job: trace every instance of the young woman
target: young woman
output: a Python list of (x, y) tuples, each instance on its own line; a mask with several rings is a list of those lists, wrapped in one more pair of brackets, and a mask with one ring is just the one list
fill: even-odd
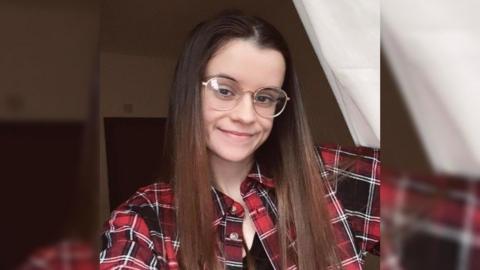
[(315, 152), (302, 103), (299, 86), (287, 45), (277, 30), (262, 19), (235, 13), (221, 15), (198, 25), (192, 32), (179, 59), (171, 92), (168, 129), (173, 163), (169, 165), (170, 171), (167, 183), (157, 183), (141, 189), (113, 213), (107, 225), (100, 257), (100, 269), (254, 269), (291, 269), (314, 270), (331, 268), (361, 269), (360, 257), (345, 216), (337, 199), (327, 184), (326, 175), (319, 155)]

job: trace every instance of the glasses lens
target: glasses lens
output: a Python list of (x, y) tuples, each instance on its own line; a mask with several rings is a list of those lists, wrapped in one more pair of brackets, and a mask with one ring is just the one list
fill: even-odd
[(265, 117), (272, 117), (276, 116), (283, 111), (287, 101), (287, 97), (285, 92), (279, 89), (271, 88), (264, 88), (257, 92), (254, 99), (255, 109), (259, 114)]
[(209, 106), (217, 110), (228, 110), (233, 109), (236, 104), (237, 100), (239, 96), (239, 88), (238, 84), (234, 81), (226, 78), (213, 78), (208, 81), (207, 85), (206, 101)]
[[(234, 108), (244, 93), (236, 81), (221, 77), (216, 77), (208, 80), (206, 85), (205, 100), (206, 105), (216, 110), (226, 111)], [(253, 101), (255, 110), (260, 116), (267, 117), (274, 117), (279, 115), (285, 107), (288, 99), (286, 94), (283, 90), (275, 88), (262, 88), (255, 93)]]

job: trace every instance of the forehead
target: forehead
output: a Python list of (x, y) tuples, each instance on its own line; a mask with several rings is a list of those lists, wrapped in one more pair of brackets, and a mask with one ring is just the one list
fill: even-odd
[(254, 41), (242, 39), (235, 39), (228, 42), (219, 49), (213, 56), (207, 64), (205, 77), (222, 74), (227, 75), (235, 79), (245, 87), (259, 88), (260, 87), (271, 86), (282, 87), (286, 67), (284, 59), (280, 52), (269, 48), (261, 48), (256, 45)]

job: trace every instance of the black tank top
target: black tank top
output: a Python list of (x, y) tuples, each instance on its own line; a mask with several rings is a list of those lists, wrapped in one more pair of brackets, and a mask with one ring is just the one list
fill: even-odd
[(255, 234), (252, 246), (248, 251), (248, 255), (243, 258), (243, 269), (248, 269), (247, 266), (247, 256), (249, 256), (253, 259), (255, 267), (255, 270), (273, 270), (273, 268), (264, 249), (260, 240), (257, 234)]

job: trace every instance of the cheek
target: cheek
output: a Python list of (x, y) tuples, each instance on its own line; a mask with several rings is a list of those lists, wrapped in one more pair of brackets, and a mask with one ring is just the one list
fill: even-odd
[(261, 125), (263, 130), (265, 139), (268, 138), (268, 137), (271, 132), (273, 125), (273, 120), (268, 120), (264, 121)]
[(202, 115), (203, 119), (202, 119), (204, 123), (206, 129), (208, 126), (212, 124), (212, 123), (215, 118), (215, 113), (208, 109), (203, 106), (202, 107)]
[(203, 125), (207, 136), (209, 136), (213, 131), (219, 122), (225, 117), (224, 112), (216, 111), (207, 108), (203, 108), (205, 109), (202, 109)]

